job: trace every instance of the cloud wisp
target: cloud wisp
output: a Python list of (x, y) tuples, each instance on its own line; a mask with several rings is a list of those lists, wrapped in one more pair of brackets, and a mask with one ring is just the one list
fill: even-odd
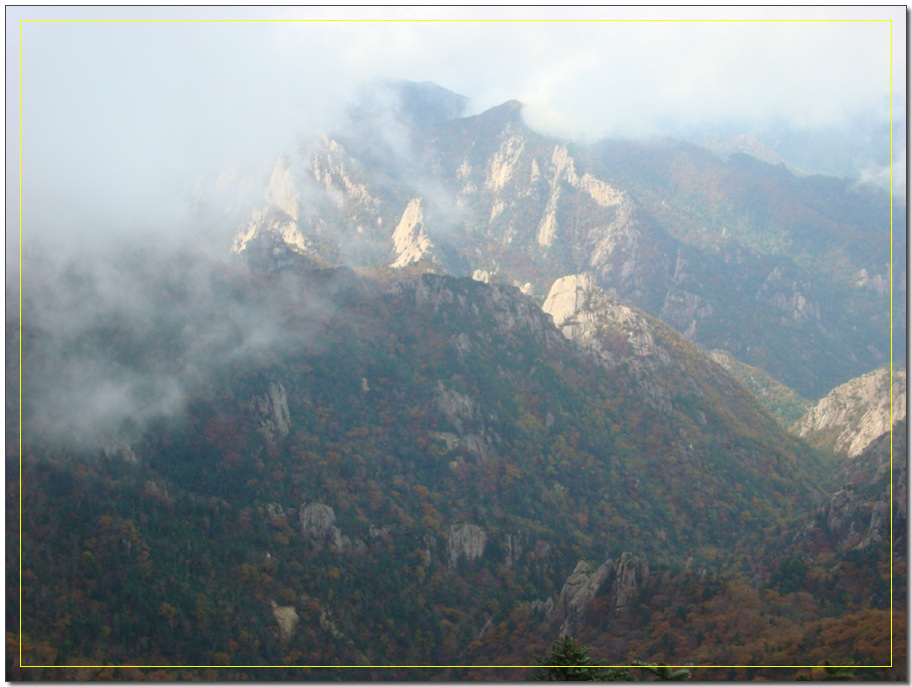
[(320, 348), (321, 323), (339, 314), (325, 285), (316, 289), (301, 274), (289, 272), (262, 278), (258, 289), (250, 285), (251, 275), (245, 267), (216, 262), (193, 250), (148, 250), (146, 243), (128, 240), (111, 243), (105, 251), (79, 259), (30, 259), (23, 272), (29, 279), (23, 291), (22, 399), (24, 436), (90, 449), (125, 441), (136, 441), (154, 421), (181, 422), (189, 400), (206, 394), (219, 378), (237, 367), (249, 370), (282, 356)]

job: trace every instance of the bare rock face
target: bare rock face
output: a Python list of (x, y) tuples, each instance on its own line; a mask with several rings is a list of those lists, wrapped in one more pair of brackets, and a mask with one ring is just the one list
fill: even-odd
[(546, 345), (553, 345), (560, 342), (561, 338), (539, 306), (518, 288), (501, 283), (482, 286), (477, 280), (446, 278), (430, 274), (424, 274), (416, 277), (398, 280), (393, 287), (394, 295), (411, 299), (421, 308), (427, 308), (462, 322), (474, 322), (483, 313), (486, 319), (484, 328), (474, 327), (465, 331), (466, 336), (459, 344), (465, 348), (495, 340), (509, 339), (516, 336), (518, 332), (531, 332), (538, 340)]
[(568, 338), (593, 353), (609, 368), (625, 366), (629, 381), (655, 409), (667, 413), (672, 409), (669, 391), (656, 381), (656, 371), (671, 363), (671, 358), (667, 351), (655, 342), (650, 321), (640, 311), (622, 304), (598, 287), (591, 274), (579, 274), (564, 277), (554, 282), (542, 307), (544, 312), (551, 315), (557, 328)]
[(103, 448), (106, 458), (121, 458), (125, 463), (137, 464), (141, 461), (135, 453), (131, 445), (125, 441), (118, 441), (105, 445)]
[[(867, 269), (863, 268), (856, 274), (856, 286), (868, 291), (872, 292), (882, 297), (890, 296), (890, 274), (876, 274), (869, 276)], [(905, 284), (905, 279), (902, 279), (902, 283)]]
[(300, 621), (299, 617), (294, 606), (278, 606), (274, 600), (271, 604), (274, 617), (278, 625), (279, 640), (283, 645), (288, 643), (294, 635), (296, 628)]
[(649, 569), (645, 558), (626, 552), (621, 555), (617, 563), (616, 577), (613, 588), (614, 605), (616, 609), (621, 609), (632, 602), (647, 583), (649, 575)]
[(890, 533), (889, 500), (870, 501), (852, 485), (846, 485), (838, 490), (821, 506), (817, 510), (810, 521), (796, 534), (795, 541), (800, 542), (810, 538), (817, 529), (821, 529), (829, 540), (833, 541), (837, 550), (846, 551), (851, 549), (862, 550), (877, 542), (887, 539)]
[(440, 437), (449, 447), (451, 442), (450, 437), (455, 438), (455, 445), (463, 447), (470, 453), (483, 460), (490, 460), (496, 456), (495, 445), (499, 439), (493, 431), (489, 430), (487, 420), (471, 398), (454, 390), (447, 388), (439, 381), (436, 396), (436, 405), (456, 428), (458, 435), (449, 434)]
[(871, 518), (866, 531), (856, 548), (861, 549), (865, 549), (875, 543), (889, 538), (890, 530), (890, 507), (888, 503), (884, 501), (877, 501), (872, 505), (871, 512)]
[(903, 369), (892, 373), (892, 419), (891, 414), (891, 375), (887, 369), (881, 368), (837, 387), (810, 409), (791, 430), (800, 437), (813, 440), (849, 456), (858, 456), (878, 437), (891, 429), (892, 424), (906, 418), (906, 373)]
[(475, 525), (467, 523), (450, 525), (447, 548), (448, 554), (448, 570), (455, 570), (459, 558), (464, 558), (468, 561), (472, 561), (482, 556), (487, 542), (487, 536), (483, 529)]
[(377, 211), (380, 201), (371, 195), (366, 185), (359, 180), (358, 165), (339, 142), (331, 139), (324, 139), (321, 146), (314, 151), (311, 160), (311, 172), (315, 181), (326, 190), (327, 194), (340, 209), (348, 205), (369, 216), (376, 221), (378, 218)]
[[(666, 364), (671, 361), (668, 353), (656, 344), (651, 330), (651, 326), (645, 315), (640, 311), (620, 303), (597, 286), (593, 277), (586, 273), (564, 277), (555, 281), (542, 307), (545, 312), (551, 315), (557, 327), (567, 338), (588, 346), (595, 346), (600, 334), (615, 333), (626, 340), (630, 355), (642, 358), (655, 357), (657, 362)], [(609, 360), (617, 356), (601, 347), (603, 355)]]
[(865, 513), (867, 509), (853, 487), (843, 487), (835, 492), (826, 503), (822, 506), (820, 511), (827, 530), (847, 540), (853, 539), (858, 533), (856, 527), (859, 516)]
[(586, 561), (579, 561), (575, 569), (570, 575), (561, 590), (558, 600), (548, 611), (545, 617), (545, 622), (550, 623), (560, 621), (561, 625), (559, 632), (560, 636), (573, 634), (582, 615), (589, 604), (596, 596), (603, 583), (614, 573), (615, 565), (612, 561), (607, 561), (596, 569)]
[(312, 503), (299, 509), (299, 521), (302, 534), (307, 538), (311, 539), (318, 548), (325, 545), (334, 553), (362, 554), (367, 552), (367, 545), (359, 539), (353, 539), (342, 533), (341, 529), (334, 524), (336, 519), (334, 511), (330, 506), (320, 503)]
[(275, 163), (269, 181), (264, 190), (265, 205), (253, 210), (247, 223), (239, 229), (233, 241), (232, 252), (242, 253), (249, 248), (254, 241), (266, 234), (280, 237), (286, 245), (299, 252), (306, 253), (310, 247), (310, 243), (305, 236), (299, 223), (299, 195), (298, 188), (301, 182), (291, 160), (286, 156), (280, 156)]
[(796, 533), (794, 540), (800, 542), (810, 540), (826, 544), (836, 551), (862, 550), (889, 539), (892, 527), (894, 533), (904, 532), (907, 515), (907, 484), (906, 421), (898, 421), (891, 432), (886, 432), (876, 439), (858, 456), (848, 457), (836, 476), (837, 484), (841, 484)]
[(801, 323), (811, 319), (820, 320), (820, 309), (818, 303), (810, 294), (811, 286), (799, 277), (794, 267), (781, 265), (774, 268), (756, 294), (757, 299), (768, 302), (780, 308), (788, 319)]
[(360, 555), (367, 553), (367, 545), (360, 539), (353, 539), (347, 535), (343, 534), (341, 530), (336, 526), (331, 526), (328, 536), (329, 550), (334, 553)]
[(476, 420), (476, 405), (470, 397), (451, 389), (446, 388), (439, 380), (435, 399), (438, 407), (461, 434), (468, 426)]
[(336, 517), (334, 511), (330, 506), (320, 503), (313, 503), (299, 508), (299, 519), (301, 531), (304, 536), (319, 541), (324, 540), (330, 532), (335, 522)]
[(273, 446), (290, 432), (291, 420), (287, 402), (287, 392), (282, 384), (270, 383), (268, 392), (262, 396), (255, 396), (248, 405), (249, 410), (254, 416), (257, 422), (257, 429), (265, 438), (269, 445)]
[(288, 515), (280, 504), (274, 503), (266, 503), (265, 508), (267, 517), (270, 523), (274, 525), (279, 526), (287, 524), (287, 519)]
[(539, 605), (538, 610), (545, 609), (544, 622), (549, 625), (560, 623), (559, 635), (572, 635), (578, 627), (587, 608), (600, 592), (609, 594), (614, 609), (619, 612), (632, 603), (649, 581), (649, 569), (646, 559), (625, 551), (617, 561), (606, 561), (597, 568), (585, 561), (579, 561), (577, 565), (564, 584), (556, 602), (549, 606)]
[(693, 341), (698, 341), (698, 331), (704, 320), (711, 319), (714, 313), (711, 304), (699, 295), (692, 291), (699, 281), (696, 273), (699, 268), (691, 263), (691, 259), (679, 249), (674, 258), (674, 271), (658, 315), (660, 319), (669, 324)]
[(504, 548), (506, 552), (504, 564), (510, 569), (513, 565), (520, 561), (523, 551), (522, 539), (520, 534), (516, 533), (509, 533), (504, 536)]
[(542, 307), (543, 311), (551, 315), (555, 324), (568, 338), (573, 339), (577, 330), (574, 326), (582, 328), (582, 324), (576, 324), (581, 319), (587, 323), (591, 318), (591, 313), (588, 313), (588, 302), (595, 285), (593, 277), (588, 273), (562, 277), (554, 282)]
[(424, 218), (420, 199), (413, 199), (408, 204), (392, 237), (393, 244), (397, 256), (391, 267), (403, 267), (416, 262), (427, 256), (433, 247), (424, 224)]

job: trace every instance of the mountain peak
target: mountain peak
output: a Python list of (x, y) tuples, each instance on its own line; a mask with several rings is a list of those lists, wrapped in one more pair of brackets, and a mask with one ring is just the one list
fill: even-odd
[(515, 99), (511, 99), (499, 105), (490, 108), (477, 115), (474, 119), (489, 124), (494, 124), (497, 128), (504, 127), (512, 123), (519, 124), (523, 124), (522, 115), (523, 103)]
[(401, 112), (416, 124), (431, 124), (455, 119), (463, 115), (468, 102), (468, 98), (429, 81), (421, 82), (415, 82), (403, 80), (389, 82), (388, 87), (399, 95)]
[(524, 107), (523, 103), (515, 99), (511, 99), (497, 106), (493, 106), (483, 114), (490, 115), (494, 114), (505, 117), (514, 117), (519, 118)]
[(515, 99), (511, 99), (492, 109), (497, 110), (502, 110), (507, 111), (511, 110), (520, 111), (523, 107), (523, 103)]

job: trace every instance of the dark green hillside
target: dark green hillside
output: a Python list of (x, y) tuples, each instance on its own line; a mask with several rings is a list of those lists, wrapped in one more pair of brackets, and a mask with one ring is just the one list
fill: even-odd
[[(22, 635), (13, 637), (32, 664), (204, 666), (233, 664), (217, 674), (273, 679), (290, 676), (283, 665), (439, 665), (473, 661), (467, 649), (487, 624), (499, 624), (524, 604), (556, 597), (577, 560), (615, 558), (628, 551), (676, 571), (688, 560), (717, 571), (750, 555), (768, 529), (814, 500), (819, 469), (813, 453), (784, 435), (745, 393), (738, 405), (706, 391), (717, 379), (677, 380), (693, 446), (684, 448), (656, 409), (629, 390), (620, 371), (607, 369), (563, 337), (537, 305), (514, 288), (427, 274), (383, 281), (302, 263), (270, 273), (254, 273), (188, 258), (181, 269), (138, 268), (135, 255), (108, 263), (105, 283), (122, 285), (117, 296), (67, 301), (44, 302), (43, 293), (64, 298), (51, 270), (42, 290), (27, 293), (23, 308), (24, 435), (22, 461)], [(666, 328), (660, 339), (698, 377), (700, 351)], [(8, 555), (8, 627), (17, 627), (18, 559)], [(65, 283), (99, 284), (97, 267), (69, 266)], [(8, 536), (16, 540), (18, 484), (8, 478)], [(430, 677), (441, 671), (379, 672), (373, 677)], [(54, 332), (55, 319), (68, 306), (77, 316)], [(365, 677), (355, 669), (310, 677)], [(151, 385), (149, 378), (171, 380), (171, 386)], [(117, 302), (135, 305), (128, 318)], [(738, 417), (766, 417), (747, 426)], [(185, 675), (212, 676), (196, 667)], [(103, 376), (78, 374), (88, 366)]]
[[(690, 564), (685, 568), (650, 565), (648, 573), (636, 580), (634, 603), (618, 604), (619, 582), (608, 577), (583, 604), (573, 627), (574, 636), (593, 649), (592, 654), (623, 664), (633, 659), (698, 666), (696, 680), (761, 680), (821, 679), (824, 665), (853, 665), (855, 680), (906, 680), (907, 581), (906, 576), (907, 520), (907, 429), (903, 420), (860, 455), (848, 461), (837, 476), (826, 500), (787, 523), (768, 527), (764, 543), (744, 556), (740, 573), (733, 568), (720, 572)], [(484, 664), (498, 658), (522, 664), (541, 654), (559, 633), (558, 622), (532, 605), (522, 605), (469, 647), (475, 663)], [(500, 671), (499, 677), (513, 678), (509, 671)]]

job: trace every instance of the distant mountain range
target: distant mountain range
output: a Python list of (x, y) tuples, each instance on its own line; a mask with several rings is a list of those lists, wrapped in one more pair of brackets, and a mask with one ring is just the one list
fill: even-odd
[(350, 126), (279, 161), (263, 180), (264, 200), (236, 236), (234, 250), (257, 256), (259, 241), (266, 241), (273, 260), (282, 250), (354, 266), (408, 266), (514, 284), (541, 300), (555, 278), (587, 271), (612, 295), (663, 320), (706, 350), (722, 349), (744, 363), (762, 369), (806, 398), (819, 398), (836, 385), (890, 361), (891, 295), (894, 349), (901, 351), (905, 340), (905, 262), (895, 259), (891, 292), (891, 219), (893, 255), (905, 255), (905, 204), (883, 191), (845, 179), (796, 175), (783, 164), (771, 164), (738, 152), (725, 159), (695, 145), (673, 140), (637, 141), (607, 140), (586, 146), (540, 136), (523, 124), (520, 102), (510, 102), (473, 117), (458, 117), (461, 97), (432, 84), (390, 83), (382, 102), (396, 103), (379, 111), (362, 106)]

